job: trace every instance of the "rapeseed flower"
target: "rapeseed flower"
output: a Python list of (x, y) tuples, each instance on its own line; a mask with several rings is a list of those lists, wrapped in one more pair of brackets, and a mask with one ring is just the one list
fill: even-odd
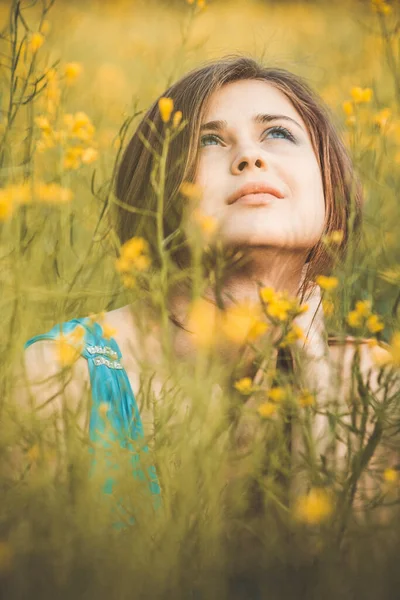
[(205, 214), (197, 208), (193, 214), (194, 219), (198, 224), (202, 234), (207, 238), (211, 237), (215, 233), (217, 229), (218, 222), (214, 217)]
[(362, 88), (358, 86), (351, 88), (351, 96), (354, 102), (357, 104), (370, 102), (372, 98), (372, 93), (373, 93), (371, 88)]
[(294, 514), (295, 518), (304, 523), (311, 525), (317, 525), (329, 519), (333, 512), (333, 501), (331, 496), (325, 489), (319, 488), (312, 488), (307, 495), (302, 496), (298, 498), (294, 508)]
[(173, 127), (176, 128), (178, 127), (181, 122), (182, 118), (182, 112), (178, 110), (178, 111), (175, 112), (173, 118)]
[(65, 65), (64, 70), (64, 74), (66, 82), (69, 85), (73, 84), (79, 77), (82, 74), (83, 70), (81, 63), (75, 62), (70, 62)]
[(201, 187), (197, 184), (185, 181), (180, 185), (180, 191), (182, 195), (190, 199), (200, 199), (202, 195), (202, 191)]
[(165, 123), (168, 123), (170, 119), (174, 106), (173, 98), (163, 97), (159, 99), (158, 104), (159, 109), (162, 121)]
[(271, 402), (267, 402), (260, 404), (257, 409), (258, 414), (263, 418), (269, 418), (273, 416), (277, 411), (277, 405)]
[(287, 396), (287, 389), (277, 386), (276, 387), (272, 387), (267, 393), (268, 398), (270, 401), (278, 403), (284, 400)]
[(56, 357), (58, 361), (62, 366), (66, 367), (71, 366), (77, 361), (80, 356), (83, 349), (83, 342), (78, 343), (69, 335), (60, 335), (56, 341), (56, 345), (55, 349)]
[(98, 158), (98, 152), (95, 148), (91, 147), (87, 147), (89, 148), (84, 149), (81, 155), (81, 160), (83, 164), (90, 164), (97, 160)]
[(225, 338), (237, 344), (241, 344), (248, 340), (250, 334), (254, 340), (255, 331), (262, 332), (259, 324), (262, 319), (262, 312), (260, 304), (245, 300), (226, 309), (222, 316), (221, 330)]
[(253, 390), (253, 386), (252, 379), (248, 377), (244, 377), (236, 381), (234, 384), (235, 389), (239, 391), (241, 393), (245, 395), (250, 395)]
[(43, 33), (36, 32), (31, 35), (29, 44), (30, 50), (34, 53), (36, 53), (40, 48), (43, 44), (45, 40), (44, 35), (41, 34)]
[(106, 339), (110, 339), (114, 337), (117, 333), (117, 329), (112, 327), (106, 323), (105, 322), (102, 326), (103, 335)]
[(188, 315), (187, 329), (192, 333), (195, 346), (206, 348), (215, 345), (218, 340), (218, 325), (220, 321), (220, 312), (217, 306), (212, 302), (210, 302), (202, 298), (198, 298), (191, 304)]
[(120, 251), (120, 256), (116, 261), (116, 270), (121, 273), (126, 273), (133, 269), (140, 271), (144, 271), (148, 269), (151, 263), (150, 257), (148, 256), (149, 248), (148, 243), (144, 238), (138, 237), (133, 237), (122, 245)]
[(315, 395), (310, 392), (306, 389), (305, 389), (303, 390), (302, 390), (298, 397), (298, 402), (302, 407), (306, 407), (313, 406), (315, 403)]
[(357, 301), (355, 305), (355, 309), (350, 311), (347, 316), (347, 323), (353, 328), (361, 328), (365, 327), (372, 333), (377, 333), (384, 329), (384, 324), (378, 315), (371, 312), (371, 301), (367, 300), (362, 301)]
[(280, 344), (280, 347), (284, 348), (298, 341), (305, 339), (304, 331), (301, 327), (294, 323), (292, 323), (288, 331)]
[(389, 120), (390, 120), (392, 112), (390, 108), (385, 108), (375, 114), (373, 121), (377, 125), (382, 129), (387, 125)]
[(321, 275), (316, 278), (316, 282), (319, 287), (325, 291), (329, 292), (337, 288), (339, 282), (337, 278), (328, 276)]
[(399, 475), (398, 471), (392, 468), (386, 468), (383, 473), (383, 478), (386, 483), (392, 484), (396, 483), (399, 479)]
[(386, 0), (371, 0), (371, 7), (373, 11), (379, 14), (387, 15), (391, 13), (392, 9), (392, 7), (391, 6), (387, 4)]

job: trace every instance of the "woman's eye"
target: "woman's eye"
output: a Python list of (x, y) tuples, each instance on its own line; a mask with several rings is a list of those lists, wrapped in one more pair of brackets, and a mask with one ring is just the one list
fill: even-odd
[(266, 136), (265, 137), (269, 134), (273, 133), (278, 134), (277, 138), (284, 139), (288, 139), (294, 142), (296, 141), (295, 137), (293, 135), (289, 130), (282, 126), (275, 126), (277, 127), (270, 128), (265, 131)]
[(219, 144), (221, 140), (216, 136), (212, 134), (206, 134), (208, 135), (203, 135), (200, 140), (200, 145), (201, 147), (209, 145), (214, 145)]

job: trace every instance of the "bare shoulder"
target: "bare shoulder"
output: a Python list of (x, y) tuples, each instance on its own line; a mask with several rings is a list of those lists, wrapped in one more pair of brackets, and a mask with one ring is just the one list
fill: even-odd
[(82, 356), (66, 367), (62, 365), (58, 359), (56, 349), (56, 342), (52, 340), (40, 340), (29, 346), (24, 352), (15, 369), (15, 388), (16, 402), (20, 405), (37, 409), (44, 415), (53, 412), (54, 408), (60, 409), (63, 396), (67, 398), (71, 408), (78, 403), (84, 392), (89, 386), (89, 374), (86, 360)]

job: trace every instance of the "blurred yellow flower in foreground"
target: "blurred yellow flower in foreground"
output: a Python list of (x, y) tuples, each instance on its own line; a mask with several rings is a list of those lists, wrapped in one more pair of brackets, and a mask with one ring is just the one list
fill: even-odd
[(293, 344), (298, 341), (305, 339), (304, 331), (301, 327), (294, 323), (292, 323), (287, 333), (280, 344), (279, 346), (283, 348)]
[(343, 110), (348, 117), (352, 116), (354, 112), (354, 107), (352, 102), (350, 101), (344, 101), (342, 105)]
[(258, 414), (263, 418), (269, 418), (274, 415), (277, 411), (277, 405), (272, 403), (273, 402), (266, 402), (261, 404), (260, 404), (257, 409)]
[(163, 97), (159, 99), (158, 104), (159, 109), (162, 121), (165, 123), (168, 123), (170, 119), (174, 106), (173, 98)]
[(267, 393), (268, 399), (272, 401), (273, 402), (280, 402), (286, 398), (287, 396), (287, 391), (285, 388), (276, 386), (278, 387), (272, 387)]
[(294, 508), (294, 514), (295, 518), (304, 523), (311, 525), (319, 524), (329, 519), (333, 512), (333, 501), (331, 495), (325, 490), (321, 488), (312, 488), (308, 494), (298, 498)]
[(222, 315), (221, 329), (224, 336), (229, 340), (237, 344), (241, 344), (248, 340), (250, 335), (253, 340), (256, 333), (260, 334), (264, 331), (259, 324), (262, 319), (262, 311), (259, 303), (255, 303), (249, 300), (244, 300), (236, 304), (227, 308)]
[(64, 70), (64, 74), (66, 82), (69, 85), (73, 84), (79, 77), (82, 74), (83, 70), (81, 63), (75, 62), (70, 62), (65, 65)]
[(385, 108), (375, 114), (373, 121), (376, 124), (381, 128), (384, 128), (387, 124), (389, 120), (391, 117), (392, 112), (390, 108)]
[(197, 298), (191, 305), (188, 314), (187, 328), (193, 335), (194, 344), (200, 347), (210, 347), (217, 343), (218, 339), (218, 334), (220, 319), (220, 312), (217, 306), (213, 303), (202, 298)]
[(329, 244), (335, 245), (339, 245), (343, 242), (344, 235), (343, 231), (337, 230), (335, 230), (326, 235), (323, 239), (324, 243)]
[(97, 160), (98, 156), (98, 152), (95, 148), (91, 147), (87, 147), (89, 148), (84, 149), (82, 153), (81, 158), (82, 163), (86, 164), (90, 164)]
[(182, 118), (182, 112), (178, 110), (179, 111), (176, 111), (173, 117), (173, 127), (176, 128), (178, 127), (181, 122)]
[(266, 308), (267, 315), (272, 318), (282, 322), (286, 321), (290, 317), (294, 317), (308, 311), (308, 305), (300, 305), (298, 299), (294, 297), (290, 298), (286, 292), (277, 291), (273, 288), (269, 287), (264, 287), (259, 290), (260, 297)]
[(144, 238), (135, 236), (121, 246), (120, 252), (120, 256), (116, 261), (116, 268), (119, 273), (129, 273), (130, 270), (135, 269), (139, 271), (144, 271), (148, 269), (151, 264), (150, 256), (148, 256), (149, 248), (148, 242)]
[(394, 484), (395, 483), (399, 480), (399, 475), (398, 471), (392, 468), (386, 468), (383, 473), (383, 478), (386, 483)]
[(112, 327), (106, 323), (105, 322), (102, 326), (103, 336), (107, 339), (109, 339), (113, 337), (117, 334), (117, 329)]
[(202, 234), (205, 238), (209, 238), (216, 232), (218, 223), (216, 219), (209, 215), (204, 214), (200, 209), (196, 209), (193, 214), (194, 219), (198, 224)]
[(358, 104), (359, 103), (367, 103), (371, 101), (372, 97), (372, 89), (370, 88), (362, 88), (358, 86), (351, 88), (351, 96), (354, 102)]
[(394, 333), (388, 346), (384, 348), (381, 346), (377, 345), (370, 348), (370, 352), (373, 360), (375, 364), (379, 367), (383, 367), (387, 365), (391, 365), (395, 367), (400, 367), (400, 332)]
[(325, 291), (329, 292), (337, 288), (339, 282), (337, 278), (335, 277), (321, 275), (316, 278), (316, 282), (319, 287)]
[(371, 8), (376, 12), (381, 14), (386, 15), (390, 14), (392, 10), (391, 6), (387, 4), (386, 0), (371, 0)]
[(202, 188), (197, 184), (186, 181), (184, 181), (180, 186), (180, 191), (182, 195), (190, 199), (200, 199), (202, 195)]
[(235, 382), (234, 386), (236, 390), (245, 395), (247, 395), (251, 393), (253, 389), (252, 383), (252, 379), (248, 377), (245, 377)]
[(36, 32), (31, 35), (29, 46), (30, 44), (30, 48), (33, 53), (37, 52), (43, 44), (45, 40), (44, 36), (40, 33)]
[(315, 403), (315, 395), (310, 392), (306, 389), (304, 389), (300, 394), (298, 397), (298, 403), (303, 407), (313, 406)]
[(361, 328), (365, 326), (371, 333), (377, 333), (384, 329), (384, 324), (378, 315), (371, 312), (371, 303), (368, 299), (363, 301), (357, 301), (355, 305), (355, 309), (349, 312), (347, 316), (347, 323), (353, 328)]
[(70, 366), (76, 362), (80, 356), (83, 349), (83, 341), (78, 342), (70, 335), (60, 335), (56, 341), (56, 345), (55, 349), (56, 357), (59, 363), (64, 367)]

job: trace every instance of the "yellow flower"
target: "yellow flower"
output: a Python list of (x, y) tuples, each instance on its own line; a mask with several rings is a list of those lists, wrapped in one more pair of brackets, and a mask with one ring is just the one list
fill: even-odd
[(269, 402), (265, 402), (258, 406), (257, 411), (262, 418), (269, 418), (273, 416), (277, 411), (277, 405)]
[(384, 328), (384, 323), (381, 321), (379, 316), (375, 314), (369, 316), (366, 322), (366, 325), (369, 331), (373, 332), (371, 333), (376, 333), (383, 330)]
[(83, 68), (81, 64), (77, 62), (70, 62), (65, 65), (64, 70), (64, 74), (67, 84), (69, 85), (75, 82), (78, 77), (82, 74)]
[(306, 407), (314, 405), (315, 401), (315, 396), (306, 389), (303, 389), (298, 398), (298, 402), (302, 407)]
[(202, 9), (206, 7), (206, 0), (197, 0), (197, 4), (198, 8)]
[(386, 15), (390, 14), (392, 10), (391, 6), (387, 4), (385, 0), (371, 0), (371, 7), (374, 12)]
[(183, 196), (184, 196), (190, 199), (200, 199), (202, 195), (202, 191), (201, 187), (197, 184), (196, 184), (186, 181), (181, 184), (179, 189)]
[(352, 102), (350, 101), (346, 101), (342, 103), (343, 110), (348, 117), (352, 116), (354, 112), (354, 107)]
[(378, 125), (380, 128), (384, 128), (387, 124), (391, 116), (391, 109), (389, 108), (385, 108), (380, 111), (374, 116), (374, 123)]
[(202, 298), (197, 298), (192, 304), (189, 310), (187, 328), (193, 335), (193, 339), (196, 346), (205, 348), (214, 345), (218, 340), (218, 324), (220, 319), (219, 310), (215, 304)]
[(140, 271), (144, 271), (148, 269), (151, 263), (151, 261), (148, 255), (149, 247), (147, 241), (143, 238), (135, 236), (123, 244), (120, 251), (121, 256), (116, 261), (116, 268), (118, 272), (123, 273), (129, 272), (133, 268)]
[(72, 338), (68, 335), (60, 335), (56, 342), (56, 357), (58, 361), (61, 365), (66, 367), (70, 366), (76, 362), (80, 356), (83, 348), (83, 344), (76, 344)]
[(358, 86), (351, 88), (351, 95), (355, 103), (367, 103), (371, 101), (372, 97), (372, 89), (370, 88), (362, 88)]
[(0, 540), (0, 573), (4, 574), (8, 572), (12, 569), (13, 560), (14, 558), (14, 554), (11, 546), (8, 542)]
[(329, 277), (322, 275), (321, 275), (316, 278), (316, 282), (321, 288), (322, 289), (329, 292), (337, 288), (338, 284), (339, 283), (337, 278), (335, 277)]
[(0, 222), (3, 222), (7, 220), (12, 216), (14, 208), (11, 195), (4, 190), (0, 190)]
[(351, 127), (355, 126), (356, 122), (356, 117), (353, 115), (348, 117), (347, 118), (345, 122), (345, 123), (347, 127)]
[(280, 402), (286, 398), (287, 394), (287, 390), (281, 387), (274, 387), (269, 390), (268, 391), (267, 396), (268, 394), (268, 399), (272, 401), (273, 402)]
[(80, 147), (69, 147), (66, 151), (64, 158), (64, 168), (71, 170), (78, 169), (81, 163), (81, 158), (83, 154), (83, 149)]
[(360, 328), (362, 325), (362, 315), (360, 315), (357, 311), (353, 310), (348, 313), (347, 317), (347, 321), (350, 326), (354, 328)]
[(173, 127), (176, 128), (178, 127), (181, 122), (182, 118), (182, 113), (181, 111), (177, 111), (174, 113), (173, 120)]
[(367, 300), (363, 300), (365, 301), (357, 301), (355, 307), (355, 311), (361, 316), (366, 317), (370, 315), (371, 309), (371, 301)]
[(73, 192), (69, 188), (65, 188), (55, 183), (48, 184), (40, 183), (35, 186), (35, 196), (40, 202), (54, 204), (61, 204), (70, 202), (73, 198)]
[(117, 330), (106, 323), (105, 322), (102, 326), (102, 328), (103, 334), (106, 339), (109, 339), (113, 337), (117, 334)]
[(253, 325), (250, 328), (248, 335), (248, 339), (249, 341), (253, 341), (255, 340), (262, 335), (267, 331), (268, 331), (269, 327), (267, 323), (263, 321), (255, 321)]
[(326, 235), (323, 239), (323, 240), (326, 244), (339, 245), (342, 243), (344, 235), (343, 231), (337, 230), (335, 230)]
[(194, 211), (193, 216), (195, 220), (198, 224), (203, 235), (207, 238), (212, 236), (215, 232), (218, 224), (216, 219), (209, 215), (204, 214), (198, 209)]
[(40, 33), (36, 32), (31, 35), (30, 42), (30, 48), (33, 53), (36, 53), (40, 48), (43, 44), (45, 40), (44, 36)]
[(305, 338), (304, 332), (302, 328), (296, 324), (294, 322), (280, 344), (281, 347), (285, 347)]
[(252, 379), (248, 377), (244, 377), (239, 380), (236, 381), (234, 385), (235, 389), (239, 391), (241, 393), (245, 395), (249, 395), (252, 391), (253, 388), (252, 383)]
[(325, 490), (321, 488), (312, 488), (308, 494), (298, 498), (294, 508), (294, 516), (301, 522), (311, 525), (319, 524), (327, 520), (333, 514), (333, 502), (330, 494)]
[(48, 134), (51, 134), (52, 130), (48, 117), (41, 115), (40, 115), (35, 118), (35, 122), (36, 124), (40, 129)]
[(173, 109), (174, 105), (173, 98), (163, 97), (159, 99), (158, 104), (159, 109), (162, 120), (164, 123), (168, 123), (170, 119)]
[(49, 33), (51, 26), (49, 21), (47, 20), (43, 20), (43, 21), (40, 28), (41, 33), (45, 35), (48, 33)]
[(248, 340), (250, 333), (254, 335), (254, 328), (262, 319), (262, 313), (260, 304), (247, 300), (245, 300), (226, 309), (222, 317), (221, 329), (224, 336), (229, 340), (237, 344), (241, 344)]
[(90, 164), (98, 159), (98, 152), (95, 148), (91, 147), (89, 147), (84, 150), (83, 151), (81, 157), (82, 163), (86, 164)]
[(397, 482), (399, 478), (399, 476), (398, 471), (392, 468), (387, 468), (384, 470), (383, 477), (385, 482), (392, 484)]
[(128, 274), (123, 274), (121, 278), (121, 279), (123, 286), (127, 288), (128, 289), (132, 289), (134, 288), (136, 284), (136, 280), (132, 275)]

